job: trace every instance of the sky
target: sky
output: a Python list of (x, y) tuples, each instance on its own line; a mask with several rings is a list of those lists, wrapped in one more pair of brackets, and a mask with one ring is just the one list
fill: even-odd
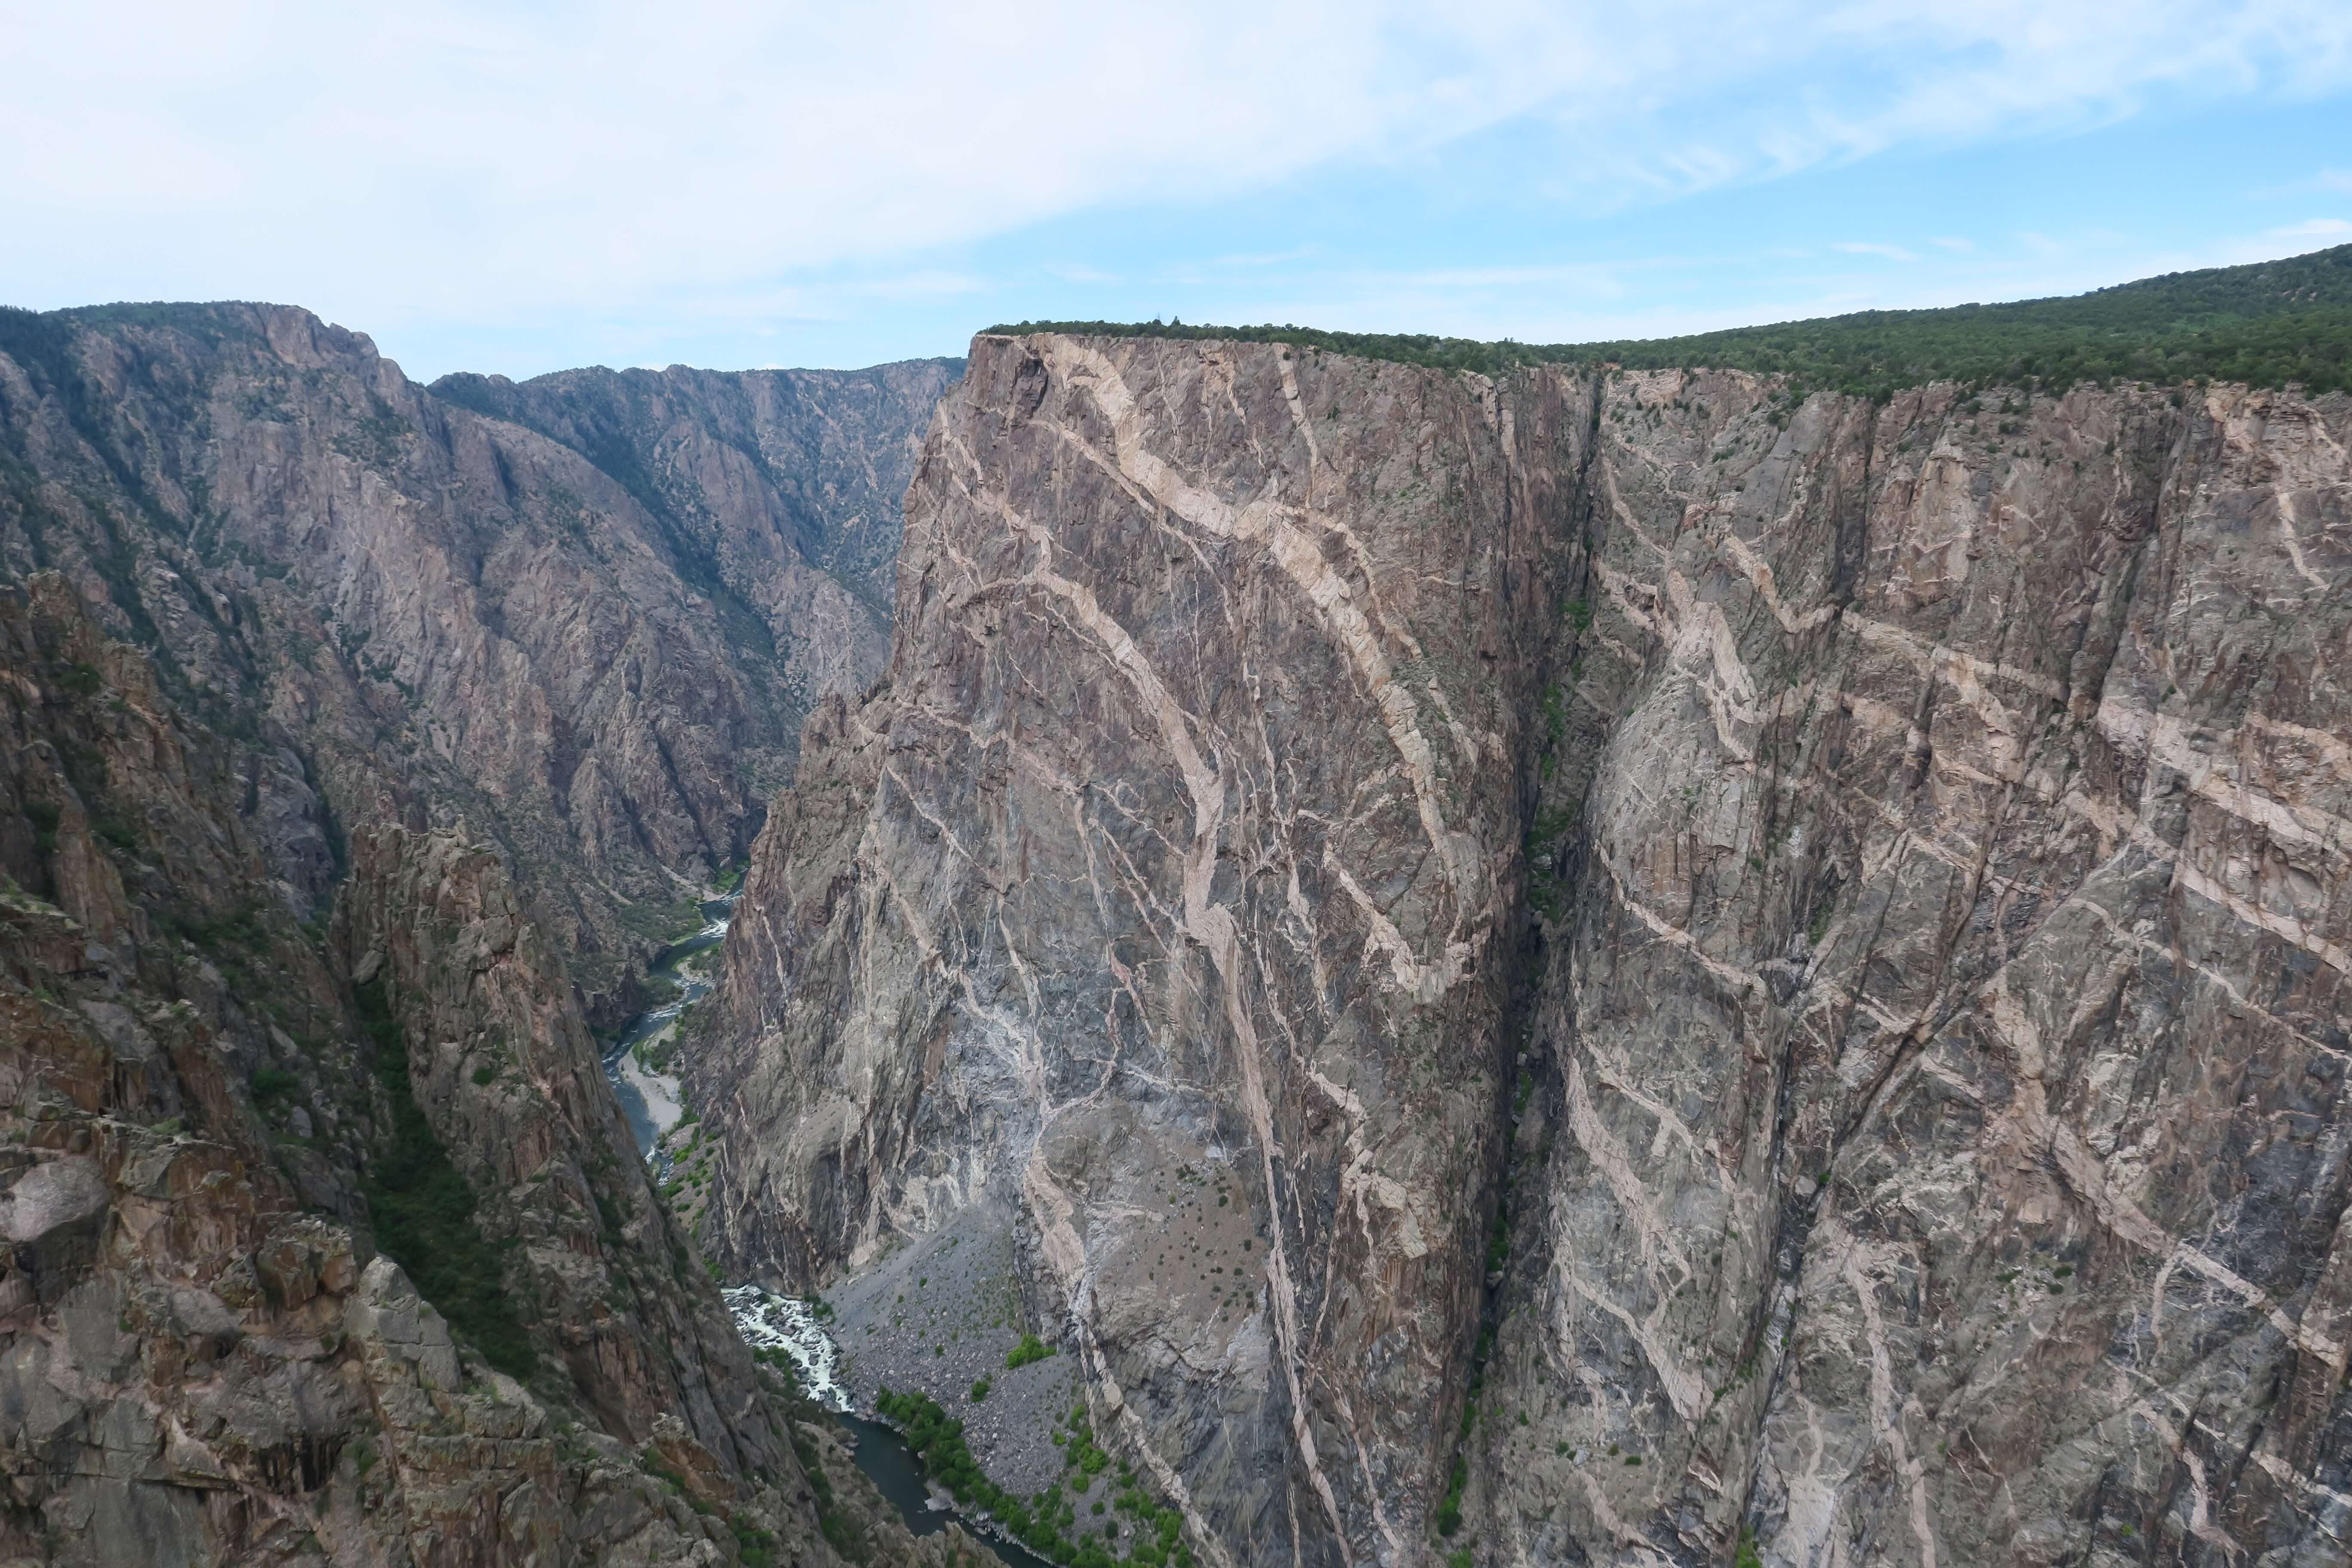
[(362, 331), (420, 380), (463, 368), (521, 377), (577, 364), (854, 365), (961, 351), (972, 331), (1002, 321), (1160, 318), (1560, 342), (1658, 335), (1851, 310), (2063, 294), (2169, 270), (2290, 255), (2352, 240), (2352, 5), (2343, 0), (2045, 0), (1401, 4), (1384, 0), (804, 4), (309, 0), (0, 0), (0, 303), (43, 309), (122, 300), (255, 299), (299, 304)]

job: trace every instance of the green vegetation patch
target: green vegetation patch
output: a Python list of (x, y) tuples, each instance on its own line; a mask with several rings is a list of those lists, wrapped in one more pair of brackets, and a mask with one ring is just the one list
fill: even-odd
[(1053, 1356), (1055, 1352), (1055, 1347), (1044, 1343), (1034, 1333), (1024, 1332), (1017, 1345), (1006, 1354), (1005, 1364), (1009, 1370), (1015, 1370)]
[[(996, 1486), (981, 1471), (963, 1437), (963, 1423), (950, 1418), (935, 1400), (919, 1392), (895, 1394), (885, 1387), (877, 1393), (877, 1411), (898, 1428), (929, 1476), (964, 1505), (982, 1509), (1037, 1554), (1071, 1568), (1106, 1568), (1121, 1562), (1150, 1568), (1192, 1568), (1193, 1556), (1181, 1540), (1181, 1515), (1154, 1500), (1124, 1465), (1102, 1487), (1112, 1495), (1093, 1504), (1092, 1514), (1112, 1513), (1105, 1533), (1078, 1535), (1078, 1513), (1069, 1493), (1086, 1494), (1112, 1463), (1109, 1454), (1094, 1444), (1082, 1405), (1073, 1411), (1064, 1452), (1068, 1488), (1057, 1480), (1026, 1500)], [(1120, 1533), (1124, 1535), (1127, 1555), (1115, 1554)]]
[(362, 1021), (373, 1043), (373, 1069), (392, 1105), (393, 1136), (372, 1157), (362, 1178), (378, 1247), (404, 1268), (420, 1292), (493, 1367), (514, 1377), (528, 1378), (538, 1370), (538, 1360), (504, 1288), (499, 1249), (484, 1239), (475, 1220), (476, 1196), (452, 1163), (414, 1096), (404, 1041), (381, 979), (355, 989)]
[(256, 1102), (263, 1104), (293, 1096), (300, 1089), (300, 1079), (294, 1073), (278, 1068), (265, 1067), (255, 1071), (249, 1081), (251, 1093)]
[(62, 816), (60, 808), (52, 803), (38, 801), (27, 801), (21, 806), (21, 814), (33, 826), (37, 847), (44, 854), (54, 852), (58, 845), (58, 834)]
[(2032, 386), (2056, 392), (2081, 382), (2213, 380), (2274, 388), (2299, 384), (2309, 395), (2352, 389), (2352, 245), (2276, 261), (2163, 275), (2077, 296), (1933, 310), (1867, 312), (1664, 339), (1546, 345), (1413, 335), (1330, 332), (1294, 326), (1204, 327), (1177, 323), (1025, 322), (990, 329), (998, 333), (1053, 331), (1073, 335), (1273, 342), (1351, 356), (1493, 374), (1542, 363), (1652, 370), (1719, 368), (1789, 376), (1801, 391), (1828, 390), (1882, 400), (1899, 388), (1939, 381)]

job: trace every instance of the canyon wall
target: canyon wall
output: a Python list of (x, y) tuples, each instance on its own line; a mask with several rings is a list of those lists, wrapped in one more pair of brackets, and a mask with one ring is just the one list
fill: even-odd
[(776, 642), (782, 679), (800, 710), (826, 694), (856, 695), (874, 681), (887, 657), (890, 606), (906, 488), (931, 412), (964, 369), (961, 360), (933, 358), (849, 371), (572, 370), (515, 384), (501, 377), (447, 375), (431, 384), (435, 396), (535, 430), (579, 452), (622, 483), (678, 542), (677, 554), (751, 605)]
[[(656, 1194), (608, 1093), (590, 1026), (632, 1009), (641, 960), (695, 920), (692, 896), (749, 843), (813, 699), (866, 681), (881, 644), (860, 550), (890, 549), (912, 438), (953, 364), (902, 367), (812, 382), (761, 407), (769, 486), (722, 487), (729, 457), (625, 424), (643, 452), (600, 455), (426, 393), (355, 334), (279, 306), (144, 306), (0, 318), (0, 1560), (217, 1565), (321, 1558), (346, 1565), (961, 1563), (974, 1548), (955, 1531), (913, 1541), (783, 1370), (754, 1363), (696, 1249)], [(826, 462), (783, 509), (772, 493), (811, 452)], [(691, 393), (717, 405), (740, 389), (705, 374)]]
[(71, 577), (114, 636), (154, 647), (170, 697), (242, 745), (248, 801), (289, 908), (316, 916), (347, 865), (347, 838), (368, 825), (456, 828), (499, 847), (530, 918), (547, 931), (601, 1025), (615, 1024), (640, 1002), (632, 976), (645, 957), (691, 919), (685, 903), (718, 866), (747, 849), (769, 794), (788, 775), (807, 704), (870, 681), (883, 641), (868, 556), (889, 556), (913, 439), (955, 362), (929, 362), (790, 384), (672, 371), (664, 399), (604, 407), (564, 389), (627, 380), (594, 371), (520, 384), (468, 376), (446, 384), (489, 415), (415, 385), (364, 337), (288, 307), (226, 304), (0, 313), (0, 568), (12, 577), (52, 568)]
[(2352, 1526), (2345, 1096), (2352, 713), (2342, 675), (2352, 648), (2352, 407), (2237, 388), (2076, 390), (2055, 399), (1923, 388), (1877, 409), (1725, 376), (1628, 375), (1601, 383), (1583, 533), (1590, 557), (1560, 679), (1563, 739), (1537, 822), (1549, 868), (1532, 1092), (1514, 1141), (1510, 1264), (1471, 1449), (1466, 1531), (1496, 1561), (1723, 1557), (1746, 1530), (1763, 1562), (2340, 1562)]
[(800, 773), (762, 829), (690, 1085), (724, 1141), (705, 1242), (738, 1268), (795, 1287), (836, 1282), (963, 1227), (1011, 1228), (1028, 1318), (1082, 1358), (1096, 1420), (1178, 1506), (1207, 1561), (1538, 1563), (2339, 1562), (2352, 1521), (2345, 1102), (2352, 714), (2338, 672), (2352, 651), (2352, 407), (2241, 389), (1911, 390), (1880, 405), (1737, 374), (1527, 369), (1497, 381), (1263, 344), (1036, 337), (976, 339), (967, 382), (940, 410), (910, 492), (891, 660), (880, 686), (811, 716)]
[[(109, 638), (63, 576), (38, 573), (0, 609), (0, 1556), (12, 1563), (202, 1565), (309, 1560), (367, 1568), (803, 1562), (944, 1563), (962, 1542), (914, 1542), (840, 1452), (797, 1431), (808, 1406), (751, 1360), (693, 1251), (662, 1210), (613, 1108), (569, 983), (517, 909), (491, 853), (444, 833), (373, 832), (328, 928), (299, 921), (279, 900), (231, 742), (174, 713), (144, 654)], [(448, 1319), (411, 1281), (412, 1268), (454, 1305)]]
[(1213, 1561), (1251, 1563), (1414, 1546), (1444, 1464), (1475, 1319), (1500, 1137), (1501, 1039), (1515, 964), (1528, 722), (1551, 602), (1550, 527), (1580, 433), (1556, 379), (1501, 389), (1363, 361), (1292, 359), (1278, 349), (981, 339), (964, 385), (940, 410), (909, 496), (892, 668), (864, 704), (828, 703), (806, 731), (803, 777), (771, 815), (732, 929), (709, 1047), (689, 1056), (689, 1088), (725, 1139), (708, 1237), (731, 1261), (812, 1282), (873, 1259), (898, 1235), (1019, 1218), (1029, 1300), (1074, 1341), (1118, 1432), (1188, 1514)]

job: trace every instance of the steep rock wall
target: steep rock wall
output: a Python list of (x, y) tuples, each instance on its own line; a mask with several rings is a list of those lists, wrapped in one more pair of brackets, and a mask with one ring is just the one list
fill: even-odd
[(1528, 1113), (1517, 1130), (1511, 1269), (1475, 1432), (1466, 1535), (1492, 1560), (1720, 1561), (1748, 1530), (1763, 1562), (2340, 1561), (2352, 1412), (2346, 1396), (2346, 1059), (2352, 647), (2352, 409), (2236, 389), (2076, 391), (2058, 399), (1925, 389), (1877, 409), (1727, 376), (1627, 375), (1599, 383), (1584, 586), (1563, 638), (1562, 729), (1538, 850), (1555, 858)]
[(1353, 360), (1050, 338), (977, 340), (967, 380), (940, 412), (909, 495), (892, 668), (864, 705), (828, 704), (806, 731), (806, 774), (764, 830), (728, 952), (711, 1048), (692, 1057), (689, 1087), (726, 1138), (709, 1225), (725, 1256), (798, 1282), (820, 1279), (963, 1214), (1019, 1215), (1034, 1307), (1071, 1332), (1117, 1421), (1222, 1562), (1405, 1550), (1425, 1509), (1474, 1321), (1497, 1123), (1499, 1020), (1507, 1002), (1532, 646), (1549, 622), (1545, 537), (1569, 432), (1554, 379), (1502, 390)]
[[(832, 441), (872, 460), (837, 463), (793, 518), (774, 500), (796, 458), (788, 437), (824, 412), (820, 386), (757, 427), (778, 449), (761, 475), (745, 479), (724, 442), (682, 443), (667, 433), (692, 412), (627, 405), (611, 411), (591, 446), (617, 473), (559, 439), (428, 394), (358, 335), (289, 307), (132, 306), (47, 315), (0, 311), (0, 573), (58, 569), (73, 580), (115, 636), (157, 649), (170, 698), (241, 744), (247, 816), (260, 826), (289, 907), (322, 913), (350, 834), (372, 824), (451, 827), (499, 845), (532, 920), (549, 931), (604, 1024), (635, 1011), (634, 967), (690, 917), (682, 902), (719, 865), (746, 850), (769, 794), (788, 773), (807, 701), (870, 680), (881, 636), (860, 579), (839, 580), (804, 557), (798, 539), (893, 507), (905, 481), (889, 458), (921, 425), (940, 369), (907, 380), (898, 395), (830, 409)], [(664, 489), (647, 484), (635, 444), (674, 452)], [(728, 378), (706, 374), (694, 384), (706, 404), (727, 401)]]
[[(803, 772), (758, 843), (711, 1028), (688, 1070), (726, 1138), (710, 1244), (788, 1283), (819, 1283), (975, 1215), (1018, 1227), (1031, 1311), (1085, 1356), (1099, 1418), (1182, 1500), (1200, 1551), (1217, 1560), (1722, 1563), (1746, 1548), (1768, 1562), (2338, 1561), (2352, 1523), (2345, 1310), (2347, 796), (2351, 409), (2229, 388), (1969, 395), (1935, 386), (1877, 406), (1738, 375), (1525, 371), (1499, 384), (1256, 345), (981, 338), (911, 490), (893, 658), (882, 688), (812, 718)], [(1203, 1174), (1241, 1213), (1231, 1236), (1186, 1178)]]
[(569, 370), (515, 384), (498, 376), (450, 375), (432, 384), (434, 395), (537, 431), (578, 451), (618, 480), (681, 541), (680, 552), (754, 607), (776, 642), (785, 681), (803, 706), (831, 693), (856, 695), (875, 680), (887, 657), (890, 605), (905, 492), (931, 411), (964, 369), (961, 360), (934, 358), (847, 371)]
[(520, 910), (498, 856), (447, 834), (413, 835), (398, 827), (369, 830), (355, 840), (353, 875), (337, 912), (336, 935), (356, 973), (382, 985), (404, 1035), (409, 1082), (436, 1134), (482, 1203), (480, 1228), (495, 1243), (509, 1243), (503, 1271), (544, 1362), (562, 1369), (578, 1398), (616, 1436), (642, 1445), (664, 1415), (683, 1420), (689, 1434), (740, 1473), (776, 1466), (787, 1445), (759, 1394), (749, 1352), (651, 1184), (604, 1079), (598, 1052), (560, 967)]

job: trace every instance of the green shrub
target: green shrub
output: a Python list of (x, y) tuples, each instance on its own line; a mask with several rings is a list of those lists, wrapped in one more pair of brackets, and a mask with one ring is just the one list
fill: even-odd
[(741, 1568), (769, 1568), (774, 1563), (777, 1542), (773, 1533), (758, 1528), (740, 1515), (734, 1515), (730, 1522), (738, 1545)]
[(299, 1079), (293, 1072), (275, 1068), (263, 1068), (253, 1073), (250, 1083), (253, 1098), (258, 1103), (265, 1103), (294, 1094), (300, 1087)]
[(250, 898), (237, 900), (216, 913), (192, 915), (178, 911), (165, 917), (164, 924), (174, 934), (217, 958), (238, 952), (251, 954), (267, 945), (270, 934), (262, 918), (265, 907), (261, 900)]
[(1045, 1343), (1033, 1333), (1024, 1332), (1017, 1345), (1006, 1354), (1005, 1364), (1008, 1369), (1017, 1369), (1051, 1357), (1055, 1353), (1055, 1348)]
[(392, 1134), (372, 1155), (362, 1179), (379, 1248), (404, 1268), (421, 1294), (495, 1369), (527, 1379), (539, 1364), (504, 1284), (499, 1249), (485, 1240), (475, 1220), (476, 1199), (414, 1099), (402, 1027), (392, 1013), (384, 984), (379, 980), (354, 991), (361, 1019), (373, 1044), (373, 1069), (394, 1111)]
[[(1082, 1542), (1072, 1536), (1077, 1515), (1057, 1482), (1026, 1500), (996, 1486), (980, 1469), (964, 1439), (962, 1423), (950, 1419), (933, 1399), (919, 1393), (897, 1394), (886, 1388), (877, 1393), (876, 1410), (898, 1428), (929, 1476), (964, 1505), (982, 1510), (1038, 1555), (1073, 1568), (1092, 1568), (1115, 1562), (1101, 1538), (1090, 1536)], [(1112, 1503), (1117, 1510), (1136, 1518), (1139, 1538), (1126, 1561), (1152, 1568), (1192, 1568), (1192, 1555), (1181, 1540), (1181, 1518), (1171, 1509), (1160, 1509), (1131, 1483)], [(1065, 1466), (1097, 1474), (1108, 1465), (1108, 1456), (1092, 1446), (1082, 1406), (1073, 1416), (1073, 1430)]]
[(1509, 1230), (1507, 1212), (1498, 1212), (1493, 1226), (1486, 1256), (1486, 1268), (1489, 1273), (1502, 1268), (1509, 1258)]

